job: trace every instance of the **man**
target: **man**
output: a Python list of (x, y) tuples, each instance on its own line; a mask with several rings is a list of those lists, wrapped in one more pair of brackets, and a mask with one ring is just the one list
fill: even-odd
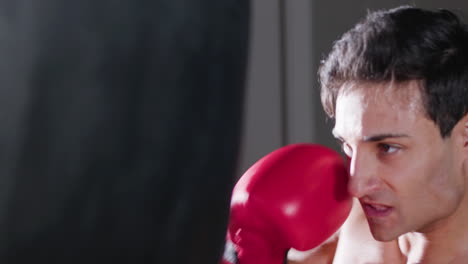
[(327, 114), (335, 120), (334, 135), (342, 146), (344, 152), (350, 159), (350, 176), (348, 190), (356, 199), (351, 215), (336, 236), (320, 247), (300, 256), (291, 250), (289, 255), (290, 263), (437, 263), (466, 263), (468, 259), (468, 44), (468, 29), (454, 14), (446, 10), (428, 11), (410, 7), (401, 7), (391, 10), (374, 12), (348, 32), (335, 44), (329, 56), (322, 64), (320, 72), (322, 103)]

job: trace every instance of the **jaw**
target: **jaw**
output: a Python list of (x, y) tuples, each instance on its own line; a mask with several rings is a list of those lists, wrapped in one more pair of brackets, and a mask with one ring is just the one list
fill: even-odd
[(397, 208), (392, 207), (390, 213), (381, 217), (373, 217), (366, 215), (366, 217), (369, 227), (371, 233), (375, 240), (383, 242), (387, 242), (389, 241), (396, 240), (398, 237), (406, 232), (404, 227), (405, 227), (404, 223), (399, 216)]
[(368, 222), (371, 233), (375, 240), (382, 242), (388, 242), (394, 240), (398, 238), (400, 234), (399, 233), (392, 230), (384, 227), (384, 226), (377, 223), (371, 219), (368, 219)]
[(447, 216), (442, 216), (438, 219), (423, 226), (417, 229), (412, 229), (417, 231), (403, 234), (399, 239), (400, 248), (404, 254), (408, 256), (408, 261), (419, 263), (465, 263), (463, 262), (450, 262), (457, 258), (463, 259), (461, 256), (468, 256), (468, 196), (465, 195), (454, 211)]

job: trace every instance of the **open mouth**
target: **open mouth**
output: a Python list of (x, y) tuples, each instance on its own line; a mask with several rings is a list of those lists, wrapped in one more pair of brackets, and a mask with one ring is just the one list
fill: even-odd
[(389, 215), (393, 210), (393, 208), (389, 206), (371, 203), (362, 203), (362, 206), (366, 215), (369, 217), (377, 218), (378, 217), (385, 217)]

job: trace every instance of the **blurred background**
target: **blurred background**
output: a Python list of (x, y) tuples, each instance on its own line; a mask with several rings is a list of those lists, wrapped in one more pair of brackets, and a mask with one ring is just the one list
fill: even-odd
[(434, 9), (442, 8), (449, 9), (460, 15), (466, 23), (468, 11), (468, 2), (461, 0), (415, 0), (411, 1), (393, 0), (371, 0), (353, 1), (331, 0), (251, 0), (251, 8), (250, 55), (244, 111), (244, 122), (240, 164), (240, 174), (261, 157), (275, 149), (287, 144), (302, 142), (318, 143), (338, 149), (330, 133), (334, 122), (326, 118), (321, 106), (317, 78), (317, 71), (319, 63), (330, 51), (333, 41), (337, 40), (341, 35), (367, 14), (368, 10), (385, 9), (405, 5)]

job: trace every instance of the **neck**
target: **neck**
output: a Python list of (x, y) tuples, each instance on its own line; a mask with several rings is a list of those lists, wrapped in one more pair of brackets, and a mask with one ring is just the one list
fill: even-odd
[(450, 216), (435, 223), (429, 228), (420, 232), (414, 232), (403, 235), (399, 240), (400, 247), (404, 255), (408, 256), (408, 263), (423, 263), (428, 264), (437, 263), (465, 263), (458, 261), (462, 260), (466, 261), (468, 257), (468, 195), (465, 195), (457, 210)]

